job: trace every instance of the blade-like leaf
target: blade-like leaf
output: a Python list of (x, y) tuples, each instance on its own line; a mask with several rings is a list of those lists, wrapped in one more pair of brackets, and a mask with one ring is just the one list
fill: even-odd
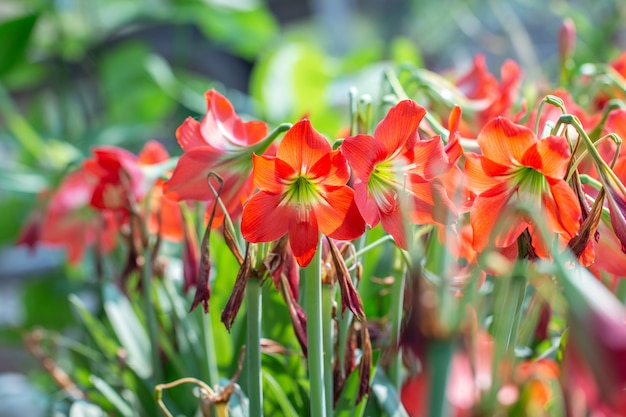
[(38, 18), (38, 14), (30, 14), (21, 17), (3, 22), (0, 26), (0, 36), (3, 46), (0, 50), (0, 77), (7, 73), (23, 57), (29, 41), (33, 29)]
[(128, 364), (140, 377), (145, 378), (149, 377), (152, 373), (152, 366), (150, 361), (151, 355), (151, 347), (147, 333), (133, 309), (128, 299), (112, 284), (106, 284), (103, 289), (104, 307), (106, 314), (117, 337), (121, 344), (128, 353)]
[(119, 413), (120, 416), (127, 417), (133, 417), (136, 415), (133, 411), (130, 405), (121, 397), (119, 393), (114, 390), (109, 384), (100, 378), (92, 374), (90, 378), (95, 387), (115, 408)]

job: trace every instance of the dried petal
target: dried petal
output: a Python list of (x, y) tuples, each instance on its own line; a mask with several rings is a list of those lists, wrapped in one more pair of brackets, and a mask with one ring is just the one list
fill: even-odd
[(240, 268), (230, 297), (221, 315), (221, 320), (229, 331), (240, 308), (244, 297), (247, 281), (250, 275), (251, 267), (250, 244), (247, 243), (244, 261)]
[(342, 315), (347, 307), (360, 319), (365, 317), (363, 308), (362, 302), (358, 293), (352, 282), (352, 280), (344, 259), (340, 254), (335, 242), (329, 238), (327, 238), (334, 266), (336, 271), (338, 283), (341, 291), (342, 307)]

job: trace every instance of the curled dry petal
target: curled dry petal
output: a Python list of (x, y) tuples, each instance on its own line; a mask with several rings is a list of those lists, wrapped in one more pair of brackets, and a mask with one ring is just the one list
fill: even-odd
[(337, 280), (341, 291), (342, 307), (342, 315), (347, 307), (360, 319), (364, 318), (365, 314), (363, 309), (362, 302), (357, 291), (352, 282), (352, 280), (344, 259), (341, 255), (334, 241), (329, 238), (327, 238), (331, 255), (337, 276)]

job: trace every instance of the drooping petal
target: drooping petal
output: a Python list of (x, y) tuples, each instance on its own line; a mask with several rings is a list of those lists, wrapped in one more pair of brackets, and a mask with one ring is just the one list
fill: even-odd
[(556, 179), (562, 179), (565, 177), (571, 156), (568, 142), (566, 138), (555, 136), (549, 136), (540, 140), (530, 147), (525, 153), (521, 161), (524, 166), (531, 167), (542, 173), (544, 176)]
[(357, 135), (345, 139), (342, 144), (340, 149), (344, 154), (349, 162), (355, 176), (365, 182), (367, 182), (376, 164), (385, 160), (388, 155), (387, 150), (383, 143), (368, 135)]
[(483, 168), (481, 156), (474, 153), (466, 153), (465, 158), (465, 178), (468, 188), (472, 191), (479, 194), (496, 186), (500, 181), (486, 174)]
[(449, 169), (448, 159), (446, 155), (441, 137), (436, 136), (431, 139), (417, 142), (410, 152), (409, 160), (415, 164), (415, 168), (410, 171), (424, 178), (429, 179), (436, 177)]
[(285, 205), (279, 205), (281, 198), (280, 194), (271, 194), (261, 191), (252, 196), (244, 206), (242, 216), (241, 229), (243, 237), (248, 241), (253, 243), (260, 242), (270, 242), (278, 239), (288, 232), (288, 219), (296, 216), (290, 215), (289, 208)]
[(285, 135), (277, 151), (277, 158), (281, 159), (298, 171), (308, 171), (318, 160), (331, 151), (331, 147), (328, 141), (313, 128), (309, 120), (303, 119), (292, 126)]
[(164, 185), (164, 191), (167, 197), (177, 201), (186, 200), (206, 201), (212, 199), (213, 195), (207, 184), (207, 177), (209, 172), (218, 170), (217, 164), (220, 158), (220, 153), (208, 146), (197, 147), (184, 153), (180, 158), (171, 177)]
[(470, 221), (473, 232), (473, 241), (472, 246), (477, 252), (481, 252), (488, 246), (494, 232), (496, 232), (495, 228), (499, 228), (494, 243), (496, 247), (507, 247), (514, 243), (516, 239), (529, 225), (519, 216), (506, 216), (506, 218), (502, 215), (507, 204), (512, 197), (511, 193), (506, 191), (506, 185), (502, 184), (478, 196), (475, 200), (470, 211)]
[(384, 230), (392, 236), (396, 244), (401, 248), (406, 250), (408, 248), (406, 234), (407, 222), (403, 215), (401, 210), (398, 210), (388, 215), (381, 215), (381, 224)]
[(478, 135), (477, 139), (482, 152), (483, 156), (499, 164), (506, 166), (519, 165), (522, 160), (524, 153), (538, 140), (533, 132), (525, 126), (518, 125), (505, 118), (497, 117), (485, 125)]
[(375, 226), (380, 222), (379, 209), (375, 200), (369, 196), (369, 193), (367, 183), (357, 179), (354, 184), (355, 196), (355, 201), (359, 210), (365, 221), (371, 228)]
[(358, 209), (354, 200), (354, 191), (350, 188), (346, 186), (330, 191), (325, 194), (326, 204), (319, 204), (314, 207), (315, 212), (319, 229), (322, 233), (334, 239), (343, 240), (352, 240), (357, 238), (362, 235), (365, 229), (365, 223)]
[(555, 181), (548, 179), (550, 193), (544, 193), (542, 197), (543, 203), (550, 227), (553, 231), (567, 234), (569, 238), (573, 237), (578, 231), (580, 227), (581, 211), (580, 206), (574, 192), (564, 180)]
[[(289, 243), (293, 253), (300, 267), (306, 267), (311, 261), (317, 249), (319, 238), (319, 232), (316, 215), (315, 211), (311, 211), (304, 222), (301, 216), (293, 215), (289, 216), (288, 223)], [(285, 218), (283, 217), (282, 222), (285, 223)]]
[(417, 139), (417, 129), (419, 124), (426, 113), (425, 109), (420, 106), (413, 100), (403, 100), (389, 110), (388, 114), (377, 126), (374, 133), (374, 137), (383, 143), (386, 147), (388, 156), (396, 154), (406, 147), (411, 148)]

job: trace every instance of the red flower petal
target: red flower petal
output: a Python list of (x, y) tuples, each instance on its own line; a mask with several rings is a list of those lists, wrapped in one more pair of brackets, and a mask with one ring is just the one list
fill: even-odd
[[(512, 196), (512, 193), (506, 191), (506, 184), (501, 184), (495, 188), (478, 196), (475, 200), (470, 211), (470, 221), (473, 232), (473, 241), (472, 246), (478, 252), (483, 251), (488, 245), (496, 227), (500, 230), (495, 238), (495, 247), (507, 247), (514, 243), (516, 239), (529, 225), (519, 217), (515, 218), (502, 216), (503, 211)], [(508, 227), (501, 227), (506, 222), (510, 222)]]
[(362, 216), (370, 227), (374, 227), (380, 222), (379, 209), (374, 199), (369, 196), (369, 193), (367, 183), (357, 179), (354, 184), (355, 196), (355, 202)]
[(388, 157), (404, 148), (412, 148), (415, 142), (418, 138), (417, 133), (417, 129), (419, 124), (426, 113), (425, 109), (412, 100), (403, 100), (389, 110), (387, 115), (377, 126), (374, 133), (374, 137), (380, 141), (386, 146)]
[[(311, 210), (309, 218), (305, 221), (301, 221), (300, 216), (292, 214), (289, 216), (288, 229), (290, 246), (295, 257), (300, 267), (306, 267), (311, 261), (317, 249), (319, 238), (319, 231), (315, 212)], [(285, 217), (280, 221), (285, 222)]]
[(532, 167), (546, 176), (557, 179), (562, 179), (565, 177), (571, 156), (570, 152), (569, 145), (564, 137), (550, 136), (540, 140), (531, 146), (525, 153), (521, 161), (524, 166)]
[(171, 177), (164, 185), (164, 191), (167, 197), (178, 201), (185, 200), (192, 200), (203, 201), (213, 199), (213, 195), (208, 185), (207, 180), (208, 172), (215, 171), (221, 157), (221, 153), (208, 146), (197, 147), (184, 153), (180, 158)]
[(334, 239), (345, 240), (350, 240), (358, 238), (365, 231), (365, 224), (355, 203), (353, 190), (345, 186), (329, 192), (325, 194), (327, 204), (319, 204), (314, 207), (319, 229), (322, 233)]
[(553, 231), (567, 234), (569, 238), (575, 236), (580, 227), (581, 209), (574, 192), (564, 180), (555, 181), (548, 179), (550, 190), (550, 194), (544, 194), (542, 197), (543, 203), (550, 227)]
[(481, 156), (473, 153), (465, 153), (465, 176), (468, 188), (472, 191), (479, 194), (496, 186), (500, 181), (486, 174), (483, 168)]
[(277, 157), (287, 163), (298, 171), (304, 170), (308, 172), (309, 169), (326, 154), (331, 152), (331, 147), (328, 141), (314, 129), (309, 121), (305, 119), (296, 123), (292, 127), (285, 135), (277, 150)]
[(338, 150), (329, 153), (318, 160), (309, 171), (309, 174), (318, 179), (322, 180), (325, 186), (343, 186), (348, 182), (350, 175), (348, 164), (343, 154)]
[(261, 191), (252, 196), (243, 208), (241, 227), (243, 237), (248, 241), (253, 243), (262, 242), (270, 242), (278, 239), (288, 232), (288, 219), (292, 216), (288, 207), (284, 205), (279, 205), (282, 196), (275, 194), (271, 194)]
[(284, 189), (285, 185), (282, 180), (282, 178), (288, 178), (296, 173), (293, 168), (279, 159), (253, 155), (253, 161), (254, 167), (253, 172), (255, 185), (261, 190), (271, 193), (279, 193)]
[(201, 132), (201, 126), (199, 122), (191, 117), (189, 117), (176, 129), (176, 135), (178, 143), (184, 151), (188, 151), (197, 147), (204, 146), (208, 146), (207, 142), (203, 138)]
[(376, 164), (385, 160), (388, 156), (388, 152), (385, 146), (381, 141), (377, 140), (370, 135), (359, 135), (346, 138), (343, 142), (340, 149), (344, 154), (354, 172), (355, 175), (363, 181), (367, 182)]
[(139, 164), (148, 165), (156, 164), (164, 161), (168, 159), (169, 155), (166, 149), (161, 143), (154, 140), (149, 140), (144, 146), (138, 157), (137, 161)]
[(538, 140), (532, 131), (526, 127), (516, 124), (505, 118), (498, 117), (490, 121), (480, 132), (477, 139), (482, 152), (483, 156), (503, 166), (519, 165), (522, 160), (524, 153)]

